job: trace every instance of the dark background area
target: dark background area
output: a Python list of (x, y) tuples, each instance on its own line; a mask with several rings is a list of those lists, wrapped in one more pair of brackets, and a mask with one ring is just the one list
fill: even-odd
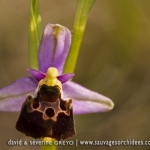
[[(100, 93), (112, 99), (115, 105), (114, 109), (111, 112), (82, 115), (75, 116), (77, 135), (69, 140), (105, 140), (122, 140), (131, 139), (143, 141), (147, 140), (150, 141), (150, 57), (150, 0), (97, 0), (90, 13), (76, 67), (74, 81), (92, 90)], [(29, 13), (29, 0), (0, 0), (0, 87), (6, 86), (21, 77), (27, 76), (26, 68), (29, 68), (28, 51), (28, 35)], [(40, 6), (43, 30), (47, 23), (60, 24), (67, 27), (72, 31), (77, 0), (40, 0)], [(0, 112), (0, 149), (11, 150), (19, 150), (34, 149), (39, 150), (40, 146), (8, 146), (6, 142), (10, 139), (14, 140), (18, 139), (27, 140), (33, 140), (18, 132), (15, 128), (15, 124), (18, 117), (19, 113), (8, 113)], [(105, 150), (110, 148), (106, 146), (78, 146), (77, 148), (74, 146), (59, 146), (58, 150), (80, 149), (87, 150), (91, 149), (96, 150), (101, 149)], [(150, 146), (111, 146), (112, 150), (122, 149), (135, 150), (139, 149), (146, 150), (150, 149)]]

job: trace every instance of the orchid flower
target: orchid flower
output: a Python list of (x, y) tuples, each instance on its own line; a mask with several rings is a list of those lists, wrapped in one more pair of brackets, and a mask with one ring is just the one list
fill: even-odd
[(39, 48), (38, 56), (39, 70), (31, 69), (27, 70), (31, 76), (24, 77), (19, 79), (10, 85), (0, 89), (0, 111), (11, 112), (19, 112), (21, 108), (22, 104), (26, 98), (28, 94), (34, 95), (34, 94), (40, 80), (41, 81), (46, 75), (46, 73), (49, 67), (53, 67), (57, 68), (59, 74), (56, 78), (62, 83), (63, 97), (66, 98), (70, 97), (73, 101), (73, 110), (74, 114), (78, 115), (80, 114), (95, 113), (108, 111), (112, 109), (114, 105), (111, 99), (108, 98), (100, 94), (90, 90), (74, 82), (70, 81), (67, 81), (72, 78), (74, 74), (71, 73), (67, 74), (62, 74), (64, 65), (65, 63), (70, 46), (71, 42), (71, 34), (69, 30), (67, 28), (57, 24), (56, 25), (52, 24), (48, 24), (45, 28), (42, 37)]

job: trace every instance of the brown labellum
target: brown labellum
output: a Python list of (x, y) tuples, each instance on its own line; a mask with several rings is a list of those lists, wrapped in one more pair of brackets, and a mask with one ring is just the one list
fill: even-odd
[(65, 139), (71, 137), (75, 135), (75, 131), (73, 114), (72, 101), (71, 99), (66, 100), (62, 100), (59, 86), (48, 86), (44, 84), (40, 87), (39, 92), (38, 92), (36, 97), (34, 97), (30, 95), (28, 95), (22, 106), (21, 110), (20, 115), (16, 124), (16, 129), (28, 136), (30, 136), (34, 138), (40, 138), (49, 137), (53, 138), (57, 140)]

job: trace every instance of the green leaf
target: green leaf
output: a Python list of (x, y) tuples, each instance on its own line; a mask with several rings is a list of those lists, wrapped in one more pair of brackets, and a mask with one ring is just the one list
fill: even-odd
[(39, 6), (39, 0), (30, 0), (30, 15), (29, 32), (29, 55), (30, 67), (34, 69), (38, 69), (38, 49), (41, 37), (41, 20)]
[(75, 67), (78, 56), (79, 51), (82, 40), (82, 39), (86, 25), (86, 24), (88, 17), (90, 11), (95, 1), (96, 0), (78, 0), (76, 11), (75, 21), (74, 24), (73, 33), (72, 42), (68, 56), (66, 62), (64, 69), (65, 74), (67, 72), (74, 72)]

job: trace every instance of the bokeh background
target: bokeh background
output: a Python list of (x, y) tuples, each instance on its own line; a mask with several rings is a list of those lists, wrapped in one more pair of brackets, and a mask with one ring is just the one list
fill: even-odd
[[(96, 91), (112, 99), (115, 103), (115, 107), (112, 111), (104, 113), (100, 113), (75, 116), (77, 134), (72, 140), (78, 139), (79, 140), (124, 140), (128, 139), (141, 140), (150, 140), (150, 57), (150, 0), (97, 0), (90, 13), (76, 67), (74, 81), (94, 91)], [(27, 76), (26, 68), (29, 68), (28, 51), (28, 35), (29, 13), (29, 0), (0, 0), (0, 87), (6, 86), (21, 77)], [(42, 27), (44, 28), (47, 23), (60, 24), (67, 27), (72, 31), (74, 19), (77, 0), (40, 0), (40, 6), (42, 21)], [(8, 146), (6, 142), (10, 139), (14, 140), (19, 139), (26, 140), (30, 140), (32, 139), (18, 132), (15, 128), (15, 124), (18, 117), (19, 113), (8, 113), (0, 112), (0, 149), (11, 150), (23, 150), (30, 149), (35, 150), (40, 150), (40, 146)], [(58, 150), (80, 149), (87, 150), (91, 149), (96, 150), (101, 149), (105, 150), (110, 148), (106, 146), (78, 146), (77, 148), (74, 146), (59, 146)], [(110, 149), (115, 150), (123, 149), (134, 150), (140, 149), (145, 150), (149, 150), (150, 146), (114, 146)]]

